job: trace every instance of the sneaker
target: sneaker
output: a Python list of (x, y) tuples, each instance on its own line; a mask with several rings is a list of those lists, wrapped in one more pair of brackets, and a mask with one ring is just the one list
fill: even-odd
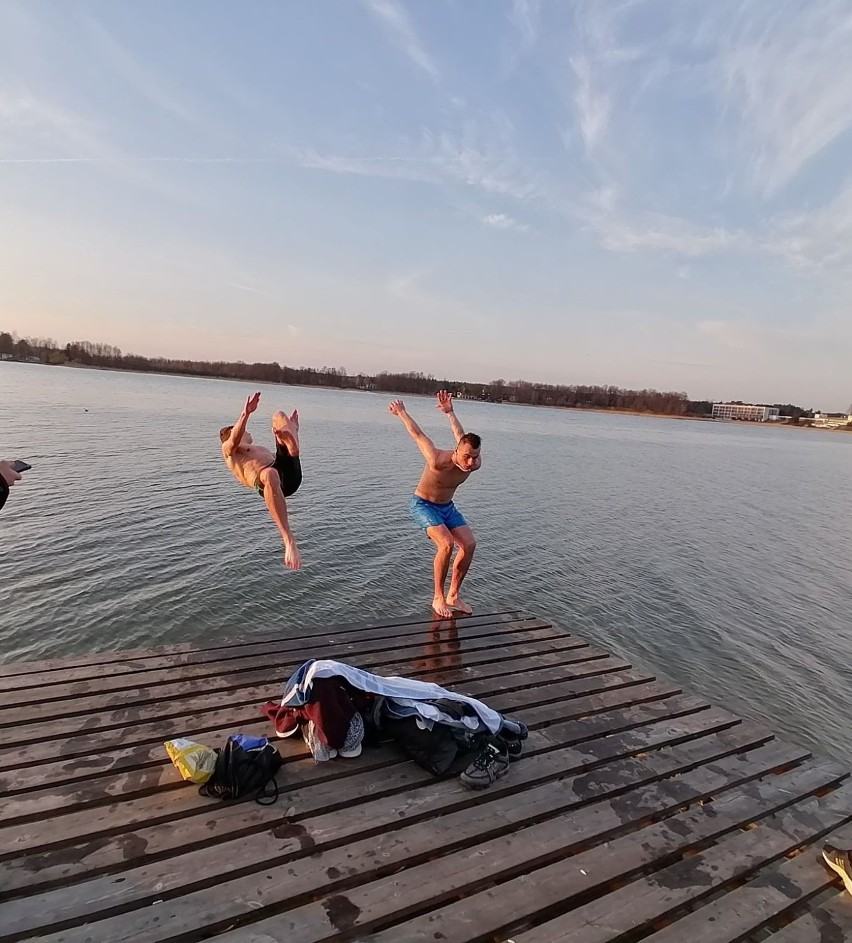
[(510, 763), (508, 752), (498, 739), (489, 740), (467, 769), (459, 776), (462, 783), (472, 789), (485, 789), (508, 772)]
[(350, 723), (344, 743), (338, 751), (339, 756), (345, 758), (354, 758), (360, 756), (362, 749), (362, 743), (365, 731), (363, 718), (360, 713), (355, 713)]
[(848, 851), (843, 851), (830, 844), (826, 844), (823, 849), (822, 854), (826, 864), (840, 875), (843, 880), (847, 891), (852, 895), (852, 857)]

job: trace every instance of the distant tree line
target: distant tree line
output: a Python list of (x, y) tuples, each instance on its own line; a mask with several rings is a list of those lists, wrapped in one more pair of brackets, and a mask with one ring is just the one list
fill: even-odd
[[(54, 364), (66, 364), (149, 372), (238, 379), (248, 381), (367, 390), (400, 394), (433, 394), (447, 388), (458, 398), (494, 402), (563, 407), (623, 410), (678, 416), (709, 416), (712, 412), (712, 402), (690, 400), (685, 392), (662, 392), (652, 389), (632, 390), (610, 385), (553, 385), (520, 380), (497, 379), (485, 384), (449, 379), (438, 379), (420, 372), (364, 374), (351, 374), (343, 367), (282, 366), (278, 362), (208, 361), (145, 357), (134, 354), (124, 354), (115, 346), (78, 340), (61, 346), (52, 338), (23, 338), (12, 332), (0, 331), (0, 354), (3, 358)], [(783, 415), (803, 416), (811, 413), (788, 404), (780, 408)]]

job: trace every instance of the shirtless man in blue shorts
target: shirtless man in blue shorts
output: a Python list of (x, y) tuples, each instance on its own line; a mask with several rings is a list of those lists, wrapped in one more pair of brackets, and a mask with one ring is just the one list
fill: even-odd
[[(439, 391), (437, 408), (447, 415), (456, 441), (456, 447), (453, 451), (438, 449), (407, 412), (401, 399), (389, 404), (389, 411), (400, 418), (426, 460), (426, 465), (410, 503), (412, 516), (437, 546), (434, 564), (434, 595), (431, 608), (441, 617), (448, 618), (455, 612), (472, 613), (471, 607), (460, 598), (460, 588), (472, 562), (476, 542), (471, 529), (453, 502), (454, 492), (473, 472), (481, 467), (481, 438), (473, 433), (466, 433), (455, 415), (451, 395), (445, 391)], [(458, 548), (453, 566), (449, 589), (445, 595), (445, 585), (454, 546)]]
[(301, 568), (301, 556), (291, 529), (285, 499), (295, 493), (302, 481), (299, 440), (299, 419), (296, 410), (289, 416), (279, 410), (272, 417), (272, 431), (276, 441), (275, 454), (263, 446), (256, 444), (246, 428), (249, 418), (257, 409), (260, 399), (259, 392), (247, 399), (244, 409), (236, 423), (219, 430), (223, 456), (229, 469), (237, 480), (247, 488), (256, 490), (264, 500), (271, 518), (278, 528), (284, 544), (284, 561), (286, 567), (296, 570)]

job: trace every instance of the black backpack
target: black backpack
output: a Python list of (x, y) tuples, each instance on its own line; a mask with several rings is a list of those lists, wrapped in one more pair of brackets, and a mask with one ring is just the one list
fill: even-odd
[(277, 750), (268, 742), (260, 749), (246, 750), (230, 736), (224, 747), (217, 751), (217, 762), (211, 778), (199, 788), (199, 793), (204, 796), (226, 800), (239, 800), (253, 793), (255, 801), (263, 805), (272, 805), (278, 800), (279, 788), (275, 777), (283, 762)]

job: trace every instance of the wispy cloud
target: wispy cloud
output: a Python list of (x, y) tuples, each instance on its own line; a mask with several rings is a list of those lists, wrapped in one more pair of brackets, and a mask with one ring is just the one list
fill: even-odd
[(590, 59), (582, 55), (571, 58), (571, 64), (576, 80), (574, 99), (577, 111), (579, 126), (587, 154), (595, 150), (607, 129), (611, 112), (611, 104), (609, 96), (594, 85)]
[(440, 71), (430, 55), (425, 50), (407, 13), (401, 5), (393, 0), (362, 0), (373, 15), (378, 18), (394, 43), (415, 65), (427, 74), (434, 83), (439, 83), (441, 79)]
[(755, 185), (766, 194), (772, 194), (792, 180), (808, 162), (852, 128), (852, 18), (847, 0), (800, 1), (776, 5), (746, 3), (735, 6), (736, 14), (721, 26), (722, 43), (719, 60), (728, 110), (737, 119), (739, 142)]
[(396, 139), (396, 153), (380, 155), (322, 153), (313, 148), (291, 149), (291, 158), (303, 167), (341, 174), (350, 174), (403, 180), (438, 185), (458, 184), (524, 202), (535, 201), (542, 196), (541, 180), (529, 171), (511, 144), (512, 130), (502, 121), (495, 120), (491, 125), (467, 122), (460, 134), (441, 129), (435, 133), (425, 128), (417, 140)]
[(503, 213), (492, 213), (482, 217), (482, 222), (487, 226), (500, 230), (513, 230), (521, 232), (525, 232), (529, 229), (528, 225), (520, 223), (510, 215)]
[(520, 37), (521, 51), (527, 51), (535, 45), (538, 35), (540, 26), (541, 6), (540, 0), (511, 0), (511, 8), (509, 14), (510, 21), (517, 31)]

